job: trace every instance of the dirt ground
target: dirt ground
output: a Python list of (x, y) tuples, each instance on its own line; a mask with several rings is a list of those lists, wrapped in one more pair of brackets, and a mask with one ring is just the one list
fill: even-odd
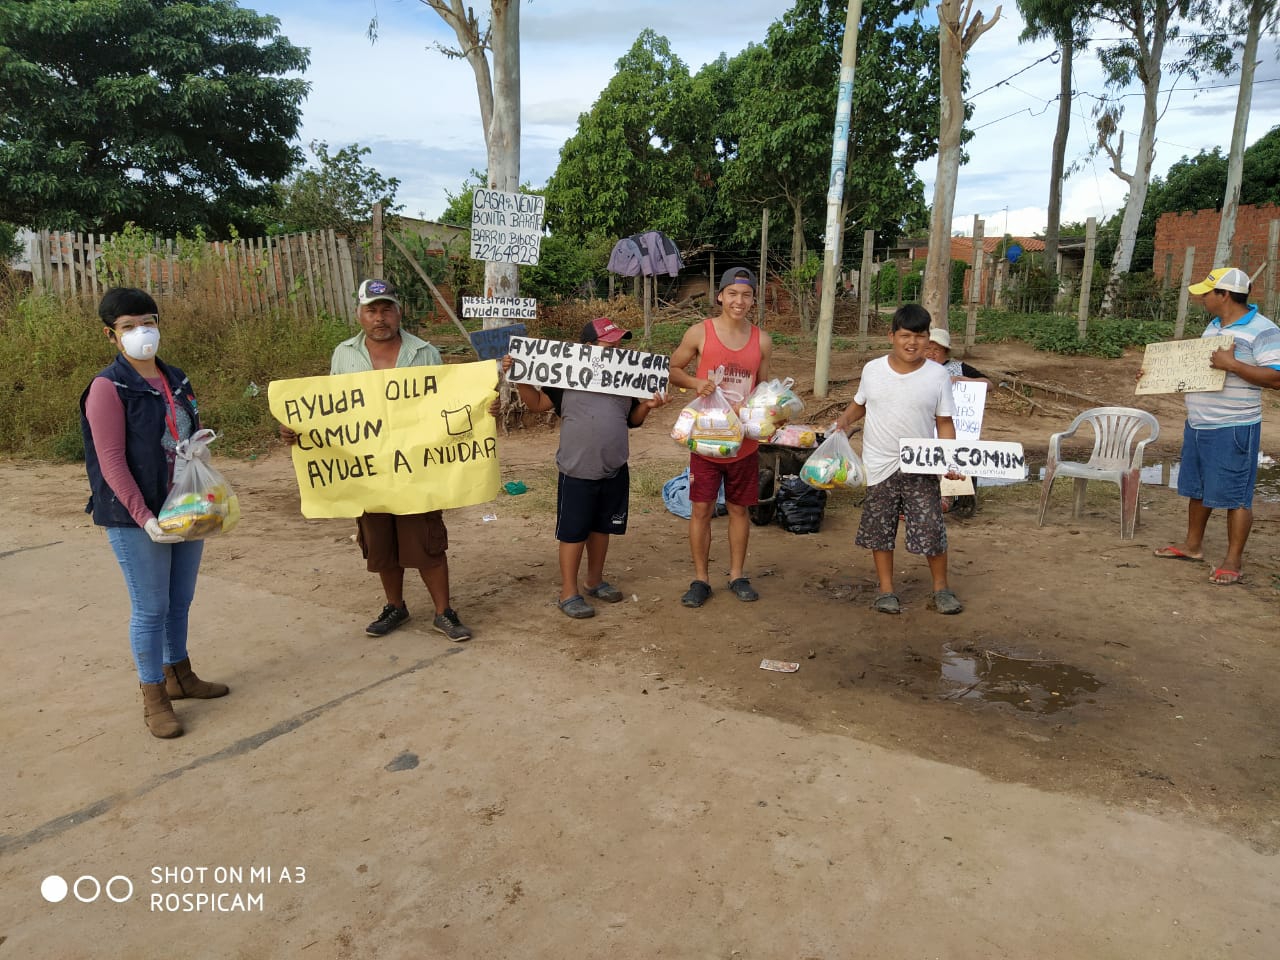
[[(234, 534), (208, 542), (193, 619), (191, 653), (199, 672), (232, 684), (231, 698), (178, 704), (188, 734), (163, 744), (145, 735), (125, 639), (128, 604), (106, 541), (85, 519), (83, 467), (0, 462), (0, 571), (5, 579), (0, 664), (11, 681), (0, 715), (5, 761), (0, 868), (0, 960), (6, 957), (931, 957), (1271, 957), (1280, 927), (1280, 647), (1275, 638), (1280, 562), (1280, 491), (1263, 484), (1240, 586), (1209, 585), (1209, 564), (1155, 560), (1151, 549), (1182, 538), (1186, 506), (1168, 486), (1146, 484), (1137, 539), (1120, 540), (1117, 490), (1093, 483), (1085, 515), (1072, 519), (1068, 482), (1057, 484), (1043, 529), (1036, 522), (1040, 483), (981, 491), (975, 517), (949, 520), (952, 585), (967, 607), (958, 618), (929, 612), (924, 562), (899, 552), (900, 618), (874, 614), (871, 556), (852, 545), (859, 508), (834, 493), (818, 535), (753, 526), (747, 567), (762, 600), (743, 605), (725, 589), (727, 540), (720, 520), (713, 539), (713, 600), (696, 612), (677, 603), (691, 577), (685, 526), (651, 493), (633, 492), (630, 532), (613, 542), (607, 576), (628, 598), (582, 622), (558, 614), (553, 521), (555, 428), (533, 423), (500, 439), (503, 480), (524, 480), (530, 493), (449, 514), (454, 602), (477, 639), (454, 646), (429, 629), (426, 589), (413, 583), (407, 597), (416, 619), (382, 642), (362, 634), (383, 601), (351, 540), (352, 522), (302, 519), (287, 454), (220, 463), (240, 495), (244, 519)], [(1003, 389), (989, 402), (983, 437), (1019, 441), (1041, 462), (1048, 437), (1088, 405), (1138, 405), (1158, 414), (1162, 432), (1146, 463), (1175, 463), (1181, 438), (1181, 400), (1132, 396), (1140, 352), (1115, 361), (1042, 355), (1020, 345), (981, 345), (965, 358), (997, 380), (1036, 384), (1029, 404)], [(652, 487), (681, 469), (680, 449), (666, 436), (678, 403), (632, 434), (632, 470)], [(128, 877), (133, 894), (122, 903), (41, 900), (42, 878)], [(830, 403), (851, 397), (863, 355), (836, 355)], [(812, 351), (781, 349), (774, 368), (812, 388)], [(1280, 403), (1267, 398), (1263, 450), (1280, 458)], [(203, 910), (175, 914), (156, 908), (199, 893), (215, 897)], [(1223, 519), (1212, 520), (1206, 553), (1218, 561), (1226, 545)], [(759, 670), (762, 657), (801, 663), (794, 675)], [(814, 422), (830, 422), (832, 407), (805, 394)], [(229, 917), (230, 893), (265, 902)], [(206, 866), (204, 879), (165, 871)]]

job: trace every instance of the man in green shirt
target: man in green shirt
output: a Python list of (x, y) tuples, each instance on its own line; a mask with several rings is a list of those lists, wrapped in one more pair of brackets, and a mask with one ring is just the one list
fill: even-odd
[[(357, 518), (358, 538), (369, 571), (379, 574), (387, 601), (380, 615), (366, 629), (367, 635), (382, 637), (410, 619), (404, 597), (404, 576), (406, 567), (418, 570), (435, 606), (433, 628), (455, 641), (469, 640), (472, 634), (451, 607), (447, 554), (447, 532), (440, 509), (421, 514), (399, 515), (366, 512)], [(436, 347), (401, 328), (402, 310), (395, 290), (387, 281), (371, 279), (362, 282), (357, 292), (358, 306), (357, 317), (362, 332), (336, 346), (331, 361), (331, 375), (404, 367), (442, 365), (442, 358)], [(292, 444), (296, 437), (282, 426), (280, 435)]]

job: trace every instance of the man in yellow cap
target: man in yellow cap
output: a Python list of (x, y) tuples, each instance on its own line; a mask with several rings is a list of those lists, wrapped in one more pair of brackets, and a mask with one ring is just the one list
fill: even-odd
[(1202, 336), (1233, 335), (1234, 347), (1220, 349), (1211, 354), (1210, 366), (1227, 371), (1222, 391), (1184, 394), (1187, 412), (1177, 491), (1189, 499), (1186, 540), (1155, 550), (1156, 557), (1199, 561), (1204, 559), (1203, 540), (1209, 517), (1215, 508), (1227, 509), (1227, 552), (1221, 565), (1213, 569), (1209, 579), (1212, 584), (1227, 585), (1241, 582), (1243, 552), (1252, 523), (1252, 504), (1259, 454), (1263, 388), (1280, 389), (1280, 329), (1248, 302), (1251, 280), (1247, 272), (1235, 267), (1214, 269), (1205, 280), (1187, 289), (1212, 317)]

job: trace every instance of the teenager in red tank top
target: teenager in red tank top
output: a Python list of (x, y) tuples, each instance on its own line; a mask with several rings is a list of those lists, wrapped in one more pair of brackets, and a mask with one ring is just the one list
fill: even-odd
[[(747, 343), (743, 348), (735, 350), (725, 346), (716, 333), (713, 320), (709, 318), (704, 321), (705, 335), (703, 346), (699, 353), (696, 375), (697, 379), (709, 379), (717, 383), (729, 402), (737, 408), (743, 404), (756, 385), (756, 375), (761, 365), (760, 329), (752, 324)], [(737, 455), (727, 461), (740, 460), (756, 452), (758, 448), (758, 440), (745, 437)]]
[[(716, 297), (722, 308), (720, 316), (690, 327), (670, 359), (670, 385), (696, 391), (699, 396), (711, 395), (718, 383), (735, 406), (740, 406), (757, 382), (767, 379), (772, 346), (771, 337), (750, 322), (749, 315), (755, 303), (756, 279), (751, 270), (737, 266), (724, 272)], [(744, 572), (750, 525), (748, 508), (758, 502), (758, 442), (746, 438), (735, 458), (714, 459), (692, 454), (690, 464), (690, 496), (692, 511), (689, 530), (690, 548), (696, 576), (681, 601), (687, 607), (701, 607), (712, 594), (709, 578), (711, 518), (722, 481), (729, 515), (729, 589), (743, 602), (759, 599)], [(690, 375), (686, 368), (695, 363), (696, 375)]]

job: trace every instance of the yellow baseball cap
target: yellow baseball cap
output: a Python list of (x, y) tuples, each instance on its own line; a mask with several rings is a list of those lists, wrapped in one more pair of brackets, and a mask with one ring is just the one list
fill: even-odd
[(1239, 268), (1219, 268), (1212, 271), (1203, 282), (1189, 286), (1188, 290), (1193, 295), (1202, 295), (1214, 290), (1248, 294), (1251, 285), (1249, 275)]

